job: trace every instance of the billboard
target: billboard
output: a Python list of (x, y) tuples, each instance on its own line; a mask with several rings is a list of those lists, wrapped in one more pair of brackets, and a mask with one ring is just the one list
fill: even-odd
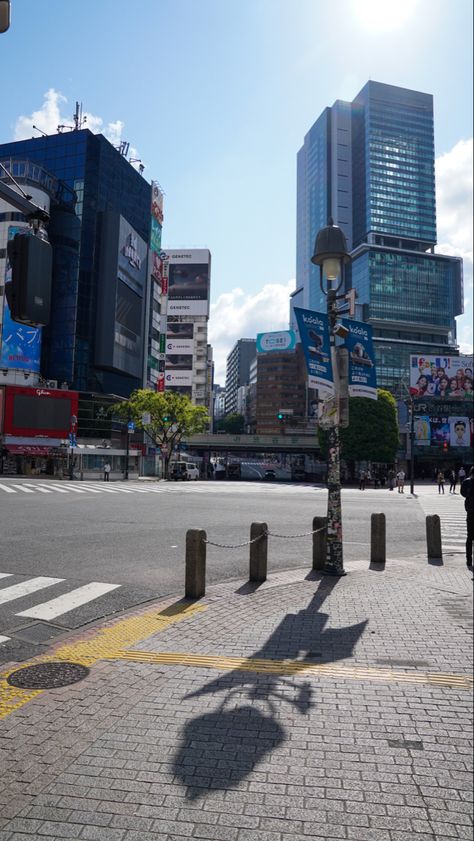
[[(40, 372), (41, 339), (42, 328), (35, 328), (13, 321), (5, 294), (3, 300), (3, 321), (1, 335), (0, 360), (0, 368), (14, 368), (32, 372)], [(15, 234), (25, 230), (25, 226), (8, 226), (8, 241), (14, 238)], [(5, 284), (11, 282), (11, 267), (6, 260)]]
[(297, 322), (306, 362), (308, 377), (308, 387), (318, 389), (321, 397), (329, 397), (334, 395), (334, 388), (330, 350), (328, 316), (326, 314), (294, 307), (294, 311)]
[(193, 339), (194, 335), (194, 322), (182, 322), (180, 323), (168, 322), (167, 327), (167, 337), (171, 339)]
[(256, 349), (258, 353), (277, 351), (292, 350), (296, 347), (296, 336), (294, 330), (287, 330), (283, 331), (277, 331), (257, 334)]
[(171, 354), (167, 353), (165, 359), (165, 371), (182, 370), (188, 370), (192, 369), (192, 354), (187, 353), (181, 354)]
[(415, 399), (414, 404), (415, 418), (414, 422), (415, 446), (427, 452), (429, 447), (456, 449), (461, 456), (462, 451), (473, 446), (474, 440), (474, 423), (473, 419), (474, 409), (472, 401), (464, 401), (455, 398), (445, 402), (428, 399), (423, 401)]
[(410, 360), (410, 392), (414, 397), (433, 398), (443, 400), (473, 400), (473, 356), (460, 356), (456, 357), (435, 355), (431, 356), (419, 356), (411, 355)]
[(168, 264), (169, 268), (168, 291), (168, 315), (209, 315), (210, 283), (210, 252), (206, 249), (192, 249), (182, 252), (169, 252), (161, 256)]
[(192, 386), (192, 378), (193, 374), (192, 370), (170, 371), (166, 370), (165, 377), (165, 382), (166, 388), (172, 387), (183, 386)]
[(193, 351), (194, 343), (192, 339), (172, 339), (166, 338), (166, 353), (173, 354), (185, 354), (192, 355)]
[(349, 334), (344, 341), (344, 346), (349, 352), (349, 370), (348, 391), (350, 397), (364, 397), (377, 400), (377, 390), (375, 360), (372, 339), (372, 327), (363, 322), (342, 318), (340, 322), (349, 330)]

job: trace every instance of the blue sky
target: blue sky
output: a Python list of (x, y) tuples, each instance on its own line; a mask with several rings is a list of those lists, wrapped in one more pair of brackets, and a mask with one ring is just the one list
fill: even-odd
[[(164, 246), (208, 247), (212, 254), (212, 312), (210, 328), (220, 381), (227, 352), (237, 337), (286, 325), (288, 316), (287, 298), (295, 277), (296, 154), (306, 133), (323, 108), (339, 99), (353, 99), (369, 78), (434, 94), (438, 192), (438, 240), (445, 250), (465, 257), (466, 307), (472, 309), (472, 9), (469, 0), (333, 0), (193, 0), (42, 0), (12, 0), (12, 26), (0, 39), (0, 71), (2, 79), (2, 122), (0, 141), (35, 133), (28, 128), (34, 122), (47, 131), (54, 131), (58, 122), (70, 122), (76, 100), (82, 101), (91, 128), (128, 141), (146, 166), (143, 176), (159, 181), (165, 192)], [(466, 350), (472, 343), (471, 315), (459, 318), (459, 339)]]

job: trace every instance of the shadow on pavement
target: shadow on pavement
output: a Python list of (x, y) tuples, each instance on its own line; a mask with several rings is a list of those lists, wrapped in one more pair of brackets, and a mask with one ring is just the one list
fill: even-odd
[(313, 706), (311, 684), (294, 677), (286, 680), (282, 674), (264, 673), (256, 660), (287, 660), (289, 665), (299, 661), (303, 665), (315, 661), (328, 663), (350, 657), (367, 624), (367, 620), (341, 628), (326, 628), (329, 618), (329, 614), (321, 612), (321, 607), (341, 579), (319, 577), (319, 586), (310, 603), (296, 614), (287, 614), (262, 647), (246, 660), (250, 670), (236, 669), (224, 674), (184, 697), (190, 699), (222, 692), (226, 693), (217, 710), (201, 715), (187, 722), (183, 732), (181, 745), (174, 758), (174, 774), (186, 789), (186, 797), (192, 801), (202, 796), (207, 789), (230, 789), (246, 777), (263, 759), (285, 741), (286, 732), (278, 720), (286, 704), (300, 715), (306, 715)]

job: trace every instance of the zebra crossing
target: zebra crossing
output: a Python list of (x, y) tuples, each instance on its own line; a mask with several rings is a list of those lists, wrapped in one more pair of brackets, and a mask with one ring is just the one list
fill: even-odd
[(17, 499), (24, 498), (29, 498), (33, 495), (48, 496), (53, 499), (58, 494), (63, 496), (92, 495), (118, 496), (122, 495), (151, 494), (219, 494), (241, 493), (252, 494), (273, 493), (286, 495), (291, 494), (312, 493), (316, 490), (323, 490), (322, 486), (316, 488), (312, 485), (295, 485), (284, 483), (244, 482), (245, 483), (224, 481), (212, 482), (201, 481), (189, 482), (113, 482), (109, 483), (91, 482), (66, 482), (48, 480), (42, 481), (11, 481), (3, 480), (0, 484), (0, 496), (7, 493), (12, 500), (14, 494)]
[[(29, 619), (47, 622), (59, 621), (72, 611), (85, 606), (106, 595), (121, 588), (120, 584), (93, 581), (74, 587), (73, 582), (66, 579), (47, 576), (35, 576), (10, 583), (9, 579), (16, 579), (20, 577), (12, 573), (0, 572), (0, 622), (9, 626), (19, 619)], [(0, 627), (0, 647), (11, 641), (6, 629)], [(58, 594), (53, 594), (59, 589), (63, 591)]]
[(420, 496), (419, 500), (423, 510), (426, 515), (438, 514), (440, 518), (442, 545), (443, 553), (449, 554), (454, 553), (464, 554), (466, 541), (466, 514), (464, 508), (464, 499), (458, 494), (440, 494), (431, 493), (430, 495)]

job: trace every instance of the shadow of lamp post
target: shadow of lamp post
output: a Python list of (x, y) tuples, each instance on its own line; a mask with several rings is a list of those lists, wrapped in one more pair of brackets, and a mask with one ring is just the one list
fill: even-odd
[(349, 334), (347, 328), (337, 322), (338, 315), (349, 311), (348, 307), (342, 310), (338, 309), (338, 300), (346, 299), (346, 292), (338, 293), (344, 286), (344, 267), (351, 259), (347, 249), (346, 239), (342, 230), (330, 218), (327, 226), (317, 233), (312, 262), (320, 267), (320, 284), (322, 292), (326, 296), (330, 338), (330, 349), (334, 383), (335, 411), (328, 433), (328, 480), (327, 537), (327, 551), (323, 573), (335, 576), (345, 575), (343, 563), (340, 456), (339, 430), (341, 422), (341, 398), (340, 375), (336, 350), (336, 335), (343, 338)]

